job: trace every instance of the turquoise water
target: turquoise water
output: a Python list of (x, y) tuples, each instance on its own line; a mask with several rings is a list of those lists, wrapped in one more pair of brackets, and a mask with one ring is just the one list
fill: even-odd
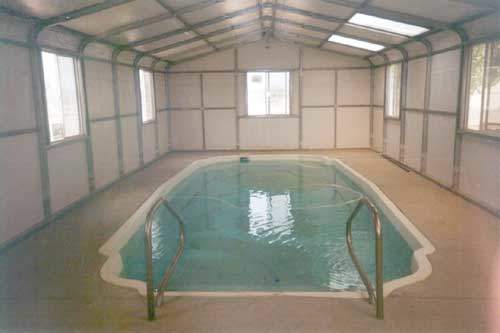
[[(340, 291), (362, 289), (362, 283), (347, 251), (345, 236), (346, 221), (359, 199), (361, 190), (349, 178), (334, 167), (320, 162), (302, 161), (253, 161), (241, 163), (235, 161), (215, 164), (199, 169), (176, 186), (167, 196), (173, 207), (178, 211), (185, 221), (185, 249), (167, 290), (182, 291)], [(164, 271), (175, 253), (178, 242), (178, 224), (163, 206), (157, 212), (153, 226), (154, 282), (158, 285)], [(413, 251), (388, 220), (382, 215), (384, 246), (384, 280), (388, 281), (411, 274), (411, 259)], [(364, 207), (353, 224), (353, 238), (355, 250), (372, 281), (374, 281), (374, 243), (373, 228), (368, 210)], [(144, 229), (142, 226), (121, 250), (123, 265), (121, 277), (145, 281), (145, 240)]]

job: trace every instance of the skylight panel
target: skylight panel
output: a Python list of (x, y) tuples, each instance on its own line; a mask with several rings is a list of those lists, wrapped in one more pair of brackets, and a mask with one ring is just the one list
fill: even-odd
[(428, 29), (423, 27), (404, 23), (392, 20), (364, 14), (356, 13), (349, 21), (349, 23), (356, 24), (362, 26), (378, 29), (411, 37), (416, 36), (428, 31)]
[(337, 43), (345, 45), (363, 49), (371, 51), (379, 51), (385, 48), (383, 45), (367, 42), (356, 39), (345, 37), (339, 35), (333, 34), (328, 40), (331, 42)]

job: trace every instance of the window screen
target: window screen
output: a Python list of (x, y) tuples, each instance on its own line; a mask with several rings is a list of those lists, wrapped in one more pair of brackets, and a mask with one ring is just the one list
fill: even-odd
[(42, 59), (44, 79), (50, 142), (56, 142), (71, 137), (83, 134), (83, 130), (81, 109), (79, 100), (77, 67), (75, 58), (60, 55), (48, 52), (42, 51)]
[(399, 118), (400, 112), (400, 103), (401, 81), (401, 64), (394, 64), (387, 67), (386, 94), (386, 106), (385, 108), (387, 117), (395, 118)]
[(493, 131), (500, 131), (500, 42), (496, 41), (491, 43), (479, 44), (472, 48), (470, 63), (468, 103), (467, 128), (472, 130)]
[(289, 72), (247, 72), (247, 108), (249, 116), (282, 115), (286, 115), (290, 114), (290, 83)]
[(155, 111), (154, 92), (153, 73), (142, 69), (139, 69), (140, 88), (141, 96), (141, 101), (142, 119), (143, 123), (149, 122), (155, 120)]

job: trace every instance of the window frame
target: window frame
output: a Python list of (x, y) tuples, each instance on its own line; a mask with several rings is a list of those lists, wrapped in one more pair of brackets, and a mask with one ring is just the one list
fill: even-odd
[[(489, 105), (490, 95), (485, 94), (491, 87), (490, 66), (490, 62), (493, 51), (492, 45), (496, 44), (500, 44), (500, 38), (495, 39), (483, 41), (479, 41), (470, 45), (467, 51), (467, 62), (463, 69), (465, 77), (465, 85), (463, 86), (465, 97), (463, 100), (463, 118), (460, 132), (470, 133), (492, 138), (495, 139), (500, 139), (500, 131), (487, 129), (489, 110)], [(470, 90), (471, 86), (473, 66), (473, 54), (474, 48), (479, 46), (484, 44), (484, 57), (482, 77), (481, 98), (479, 129), (469, 128), (470, 100), (471, 94)]]
[[(394, 63), (387, 66), (386, 65), (385, 77), (386, 77), (385, 81), (384, 98), (385, 102), (384, 109), (384, 117), (385, 119), (396, 120), (400, 120), (401, 118), (401, 109), (402, 87), (402, 81), (403, 67), (403, 63), (401, 62), (397, 62), (399, 63)], [(397, 106), (398, 110), (397, 116), (389, 115), (388, 112), (388, 108), (389, 84), (388, 86), (389, 78), (389, 71), (392, 66), (399, 66), (399, 89), (398, 93), (399, 97), (398, 98), (399, 102)]]
[[(41, 87), (44, 106), (44, 121), (43, 121), (46, 131), (45, 140), (48, 147), (57, 146), (72, 142), (79, 141), (88, 137), (86, 107), (86, 103), (84, 93), (84, 81), (83, 77), (81, 59), (70, 52), (66, 52), (63, 50), (56, 50), (45, 47), (39, 49), (39, 54), (41, 73)], [(64, 57), (72, 59), (74, 72), (77, 103), (77, 110), (80, 129), (80, 133), (75, 135), (65, 136), (61, 139), (57, 140), (51, 140), (49, 115), (48, 108), (48, 103), (45, 80), (45, 72), (43, 62), (43, 53), (49, 53), (60, 57)]]
[[(146, 68), (139, 67), (138, 72), (139, 96), (141, 108), (141, 121), (143, 126), (156, 122), (157, 118), (156, 100), (155, 81), (154, 71)], [(145, 121), (144, 119), (143, 100), (143, 93), (141, 83), (141, 72), (149, 73), (151, 76), (151, 96), (152, 118)]]
[[(245, 116), (249, 118), (284, 118), (293, 117), (292, 108), (292, 94), (293, 90), (292, 85), (292, 71), (288, 70), (254, 70), (245, 72), (245, 102)], [(267, 82), (269, 82), (271, 73), (288, 73), (288, 79), (288, 113), (284, 114), (278, 114), (268, 113), (261, 115), (249, 115), (249, 106), (248, 83), (248, 73), (265, 73), (265, 78)], [(266, 112), (270, 112), (269, 101), (265, 96)], [(266, 87), (270, 86), (266, 82)]]

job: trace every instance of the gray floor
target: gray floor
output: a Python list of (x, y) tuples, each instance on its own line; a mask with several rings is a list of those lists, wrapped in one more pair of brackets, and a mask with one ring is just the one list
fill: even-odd
[(500, 332), (500, 220), (485, 211), (413, 173), (407, 173), (368, 150), (309, 152), (338, 157), (376, 183), (433, 243), (437, 251), (429, 257), (433, 267), (433, 274), (424, 281), (398, 290), (386, 299), (386, 319), (380, 322), (374, 318), (374, 309), (363, 300), (323, 299), (296, 297), (217, 298), (172, 298), (161, 308), (156, 322), (147, 322), (145, 300), (136, 291), (110, 285), (99, 278), (99, 270), (105, 259), (97, 250), (140, 205), (156, 187), (194, 160), (220, 153), (173, 153), (98, 195), (0, 256), (0, 330), (11, 332), (40, 331), (87, 331), (100, 332), (119, 331), (142, 332), (150, 331), (255, 332), (298, 331), (311, 332), (376, 332)]

